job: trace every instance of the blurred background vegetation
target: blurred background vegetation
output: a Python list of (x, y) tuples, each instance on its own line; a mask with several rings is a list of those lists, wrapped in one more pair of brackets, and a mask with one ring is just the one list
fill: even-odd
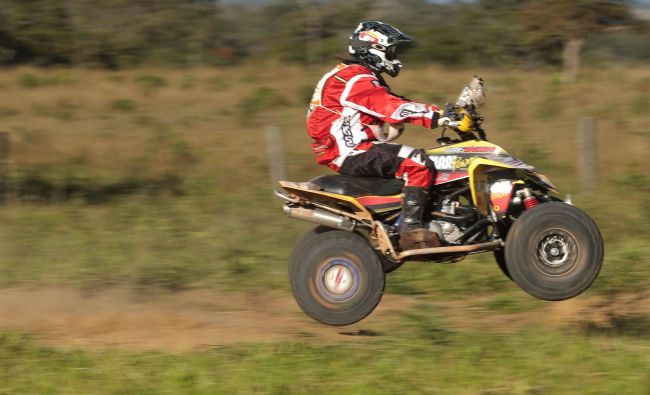
[[(144, 296), (202, 288), (217, 293), (265, 292), (289, 295), (286, 260), (294, 241), (312, 225), (287, 219), (271, 192), (265, 130), (269, 125), (282, 129), (287, 176), (293, 180), (306, 180), (328, 171), (314, 162), (304, 124), (306, 106), (317, 81), (346, 51), (346, 38), (361, 20), (378, 19), (391, 23), (415, 38), (417, 43), (403, 58), (405, 67), (399, 78), (389, 81), (394, 90), (415, 100), (439, 104), (452, 101), (475, 73), (487, 81), (486, 127), (489, 139), (539, 168), (597, 222), (606, 240), (606, 261), (600, 277), (584, 297), (611, 300), (635, 293), (646, 305), (650, 294), (650, 177), (646, 166), (650, 129), (650, 5), (643, 1), (532, 0), (434, 1), (360, 1), (56, 0), (0, 0), (0, 133), (0, 224), (0, 286), (4, 289), (32, 287), (73, 287), (88, 296), (116, 286)], [(372, 341), (342, 345), (306, 344), (301, 340), (271, 345), (237, 345), (181, 355), (54, 350), (10, 331), (0, 331), (0, 393), (311, 393), (315, 392), (521, 394), (556, 393), (647, 394), (649, 389), (650, 316), (635, 308), (633, 316), (613, 312), (607, 326), (562, 327), (558, 329), (516, 329), (485, 333), (470, 325), (466, 331), (452, 331), (441, 313), (420, 307), (406, 312), (391, 332)], [(543, 314), (550, 304), (532, 300), (501, 274), (490, 255), (478, 255), (455, 265), (408, 264), (387, 276), (387, 292), (405, 294), (426, 302), (480, 299), (484, 314), (498, 321), (500, 314)], [(597, 118), (598, 181), (592, 188), (582, 188), (577, 160), (579, 118)], [(432, 147), (439, 132), (411, 127), (399, 142), (418, 147)], [(326, 380), (334, 370), (341, 376), (339, 384)], [(421, 369), (430, 365), (437, 375)]]
[(345, 50), (345, 39), (360, 20), (381, 19), (400, 27), (417, 39), (416, 49), (410, 54), (409, 61), (451, 65), (536, 67), (559, 64), (574, 51), (584, 46), (584, 56), (592, 64), (624, 63), (650, 60), (650, 29), (647, 22), (648, 3), (641, 1), (599, 0), (521, 0), (437, 1), (415, 0), (399, 1), (373, 0), (260, 0), (256, 1), (182, 0), (98, 0), (91, 2), (80, 0), (1, 0), (0, 5), (0, 65), (36, 64), (43, 66), (62, 65), (118, 69), (151, 64), (178, 67), (205, 65), (237, 65), (248, 60), (257, 61), (272, 58), (304, 64), (320, 64)]

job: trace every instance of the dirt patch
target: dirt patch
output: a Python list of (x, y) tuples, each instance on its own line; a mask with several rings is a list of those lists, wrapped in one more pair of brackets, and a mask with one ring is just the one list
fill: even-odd
[(612, 297), (582, 296), (568, 301), (547, 303), (532, 311), (506, 313), (479, 307), (490, 301), (489, 296), (459, 301), (432, 302), (406, 296), (385, 295), (376, 311), (360, 323), (345, 327), (330, 327), (316, 323), (303, 314), (290, 295), (253, 293), (228, 294), (210, 290), (197, 290), (146, 297), (137, 297), (132, 291), (124, 289), (111, 289), (91, 296), (75, 290), (60, 288), (0, 288), (0, 329), (31, 333), (49, 344), (93, 349), (116, 348), (143, 350), (185, 351), (238, 343), (290, 340), (303, 340), (324, 343), (347, 341), (361, 341), (379, 336), (388, 336), (395, 331), (401, 330), (404, 318), (402, 314), (418, 305), (428, 305), (443, 318), (442, 324), (453, 330), (509, 332), (531, 325), (550, 327), (567, 326), (602, 332), (627, 330), (625, 324), (632, 328), (650, 324), (650, 292), (634, 295), (620, 295)]
[(608, 296), (596, 296), (588, 298), (577, 298), (550, 305), (547, 323), (554, 325), (563, 325), (581, 329), (589, 332), (631, 335), (650, 335), (650, 291), (637, 294), (620, 294)]
[(346, 341), (375, 336), (386, 328), (383, 322), (392, 322), (402, 309), (407, 309), (414, 303), (413, 299), (395, 295), (386, 295), (372, 316), (358, 324), (342, 328), (324, 326), (307, 318), (289, 295), (243, 294), (226, 294), (208, 290), (198, 290), (140, 298), (128, 290), (116, 289), (89, 296), (75, 290), (56, 288), (37, 289), (13, 288), (0, 290), (0, 328), (32, 333), (50, 344), (99, 349), (109, 347), (182, 351), (236, 343), (274, 341), (300, 338), (320, 342)]
[(630, 334), (641, 331), (645, 328), (650, 331), (650, 291), (637, 294), (622, 294), (607, 296), (593, 296), (581, 295), (575, 298), (563, 301), (549, 302), (532, 299), (530, 309), (525, 308), (519, 312), (505, 312), (497, 310), (492, 310), (488, 307), (497, 296), (481, 296), (459, 301), (452, 301), (434, 304), (439, 307), (449, 326), (454, 329), (462, 330), (486, 331), (511, 333), (528, 326), (537, 326), (548, 329), (562, 327), (589, 331), (625, 334), (628, 330), (621, 326), (627, 326), (631, 328)]

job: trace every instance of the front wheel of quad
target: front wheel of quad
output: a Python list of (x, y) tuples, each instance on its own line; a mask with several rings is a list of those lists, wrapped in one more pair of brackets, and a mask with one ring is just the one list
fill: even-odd
[(511, 280), (512, 280), (512, 278), (509, 272), (506, 262), (505, 257), (505, 253), (504, 249), (500, 249), (493, 252), (493, 255), (498, 266), (501, 271), (505, 276)]
[(603, 242), (597, 226), (586, 214), (576, 207), (563, 203), (552, 202), (541, 204), (523, 213), (513, 225), (506, 240), (505, 256), (508, 272), (513, 280), (526, 292), (541, 299), (557, 301), (575, 297), (591, 286), (595, 280), (602, 266), (604, 251)]
[(366, 239), (355, 233), (330, 229), (323, 227), (317, 227), (299, 240), (290, 256), (289, 265), (289, 275), (294, 298), (305, 313), (312, 318), (325, 324), (338, 326), (352, 324), (364, 318), (374, 310), (383, 295), (385, 275), (379, 258)]

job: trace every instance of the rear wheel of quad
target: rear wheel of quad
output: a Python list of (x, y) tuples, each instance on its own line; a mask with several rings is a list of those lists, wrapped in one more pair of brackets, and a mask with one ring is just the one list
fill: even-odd
[(585, 213), (573, 206), (563, 203), (552, 202), (541, 204), (524, 212), (513, 225), (508, 234), (505, 249), (505, 259), (508, 271), (512, 279), (525, 291), (532, 295), (545, 300), (562, 300), (572, 298), (587, 289), (595, 280), (601, 268), (603, 259), (603, 242), (597, 226)]
[(366, 239), (358, 234), (321, 227), (317, 227), (299, 240), (290, 256), (289, 273), (294, 298), (305, 313), (312, 318), (324, 324), (340, 326), (354, 323), (364, 318), (374, 310), (383, 295), (385, 275), (379, 258)]

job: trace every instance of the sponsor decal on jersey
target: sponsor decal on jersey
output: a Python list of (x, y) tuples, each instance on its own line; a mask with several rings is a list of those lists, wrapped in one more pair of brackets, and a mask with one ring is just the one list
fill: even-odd
[(351, 116), (347, 116), (342, 118), (342, 124), (341, 128), (346, 147), (353, 148), (357, 145), (354, 142), (354, 138), (352, 130), (351, 121)]
[(408, 109), (402, 109), (399, 114), (400, 118), (404, 118), (419, 114), (425, 114), (429, 112), (429, 109), (421, 111)]
[(420, 115), (428, 114), (431, 110), (425, 105), (419, 103), (409, 102), (410, 103), (405, 103), (399, 106), (395, 111), (392, 116), (394, 118), (405, 118), (413, 116)]

